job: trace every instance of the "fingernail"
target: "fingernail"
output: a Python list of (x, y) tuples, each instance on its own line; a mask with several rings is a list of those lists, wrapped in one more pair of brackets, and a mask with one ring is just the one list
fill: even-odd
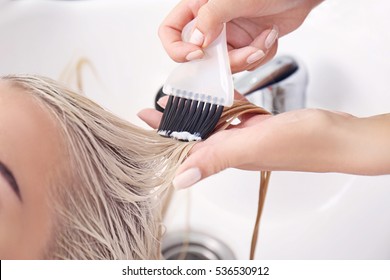
[(191, 61), (193, 60), (202, 58), (204, 55), (204, 54), (201, 50), (198, 50), (191, 52), (186, 56), (186, 60)]
[(257, 50), (257, 51), (250, 55), (247, 59), (247, 63), (250, 64), (251, 64), (259, 60), (264, 57), (265, 53), (261, 50)]
[(273, 26), (273, 28), (266, 38), (265, 41), (265, 45), (266, 49), (270, 49), (275, 42), (278, 37), (279, 33), (277, 26)]
[(195, 29), (192, 34), (190, 38), (189, 43), (196, 44), (194, 45), (202, 46), (204, 39), (204, 35), (197, 29)]
[(191, 168), (187, 170), (180, 174), (175, 177), (172, 183), (173, 185), (176, 189), (182, 189), (190, 187), (201, 179), (201, 173), (199, 169), (200, 168)]
[(163, 101), (161, 97), (157, 102), (158, 105), (162, 107), (165, 107), (166, 103), (164, 102)]

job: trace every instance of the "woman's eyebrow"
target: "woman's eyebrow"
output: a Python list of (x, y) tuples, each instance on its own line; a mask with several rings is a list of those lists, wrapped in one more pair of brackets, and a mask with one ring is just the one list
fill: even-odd
[(0, 173), (9, 184), (13, 190), (20, 200), (22, 200), (20, 192), (20, 189), (15, 178), (13, 174), (7, 167), (7, 166), (0, 161)]

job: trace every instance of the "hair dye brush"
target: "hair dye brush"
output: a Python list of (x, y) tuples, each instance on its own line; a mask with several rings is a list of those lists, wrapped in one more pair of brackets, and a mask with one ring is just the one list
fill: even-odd
[[(163, 93), (170, 95), (162, 117), (158, 131), (160, 135), (186, 141), (197, 141), (206, 139), (215, 127), (222, 113), (224, 106), (230, 107), (233, 103), (234, 95), (234, 89), (227, 49), (225, 25), (223, 30), (217, 39), (210, 45), (204, 49), (204, 58), (197, 60), (188, 62), (181, 64), (171, 73), (163, 87)], [(184, 27), (182, 34), (183, 41), (188, 41), (190, 33), (194, 24), (194, 20)]]

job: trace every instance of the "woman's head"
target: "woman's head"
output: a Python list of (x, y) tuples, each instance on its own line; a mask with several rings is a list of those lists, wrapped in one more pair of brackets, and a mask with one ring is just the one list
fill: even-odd
[(58, 159), (63, 157), (63, 153), (59, 147), (63, 145), (62, 139), (59, 135), (56, 123), (52, 119), (48, 118), (48, 114), (36, 106), (33, 106), (34, 102), (31, 97), (12, 87), (8, 83), (0, 82), (0, 89), (0, 258), (35, 258), (41, 256), (42, 248), (46, 247), (52, 230), (51, 217), (48, 210), (49, 201), (46, 200), (46, 196), (57, 168), (61, 168), (61, 163)]
[[(24, 75), (0, 77), (0, 258), (119, 259), (160, 259), (161, 219), (161, 208), (164, 202), (164, 195), (169, 187), (177, 169), (194, 144), (161, 137), (154, 131), (141, 129), (113, 115), (85, 97), (71, 91), (47, 78)], [(244, 102), (225, 111), (216, 129), (224, 129), (233, 118), (243, 113), (267, 113), (262, 110)]]
[[(191, 145), (160, 137), (155, 132), (145, 130), (132, 125), (111, 114), (88, 99), (69, 90), (48, 79), (30, 76), (7, 76), (1, 80), (0, 104), (5, 108), (12, 108), (11, 113), (1, 110), (6, 117), (0, 117), (0, 123), (6, 123), (10, 127), (0, 128), (0, 136), (11, 141), (9, 149), (0, 142), (0, 162), (7, 164), (21, 188), (18, 209), (27, 211), (28, 191), (43, 200), (31, 206), (37, 208), (41, 206), (43, 215), (28, 219), (42, 236), (42, 242), (36, 242), (26, 225), (21, 225), (21, 235), (28, 237), (26, 242), (34, 244), (42, 249), (35, 252), (39, 255), (19, 255), (16, 251), (11, 255), (0, 256), (14, 258), (20, 257), (94, 259), (152, 259), (159, 258), (160, 227), (160, 209), (162, 196), (171, 181), (178, 163), (185, 154), (185, 148)], [(30, 160), (28, 165), (14, 159), (14, 154), (8, 155), (2, 150), (13, 150), (26, 160)], [(12, 132), (21, 129), (17, 139), (9, 139), (8, 130)], [(2, 228), (12, 236), (16, 234), (5, 225)], [(38, 219), (42, 219), (45, 225), (38, 228)], [(22, 173), (23, 169), (28, 170), (32, 174)], [(17, 243), (22, 238), (14, 236)], [(38, 181), (31, 180), (36, 176)]]

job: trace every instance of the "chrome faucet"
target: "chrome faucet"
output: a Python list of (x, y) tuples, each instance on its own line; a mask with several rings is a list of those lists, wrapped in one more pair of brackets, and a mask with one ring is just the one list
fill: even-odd
[(276, 58), (264, 65), (253, 71), (247, 71), (236, 76), (234, 81), (235, 89), (246, 97), (253, 103), (264, 108), (273, 114), (277, 114), (293, 110), (301, 109), (305, 107), (306, 95), (306, 89), (308, 82), (308, 76), (307, 71), (303, 64), (299, 62), (291, 56), (281, 56)]

